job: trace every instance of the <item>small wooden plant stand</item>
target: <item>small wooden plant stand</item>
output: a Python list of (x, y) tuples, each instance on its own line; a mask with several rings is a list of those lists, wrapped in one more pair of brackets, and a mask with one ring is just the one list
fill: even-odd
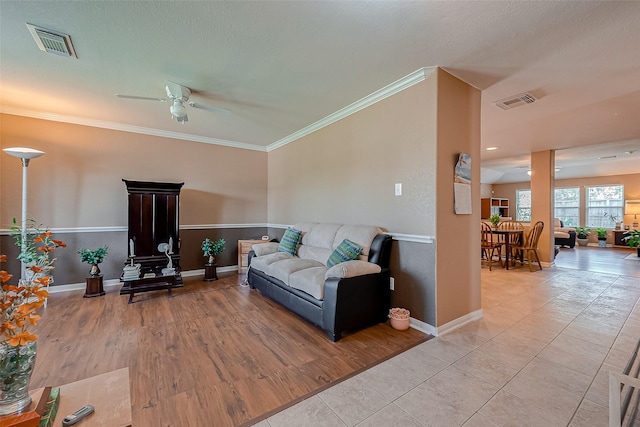
[(217, 267), (215, 263), (206, 263), (205, 266), (205, 275), (203, 280), (206, 281), (213, 281), (218, 280), (216, 268)]
[(85, 293), (83, 296), (84, 298), (88, 298), (100, 296), (105, 295), (103, 287), (103, 275), (98, 275), (92, 276), (86, 278), (86, 288)]

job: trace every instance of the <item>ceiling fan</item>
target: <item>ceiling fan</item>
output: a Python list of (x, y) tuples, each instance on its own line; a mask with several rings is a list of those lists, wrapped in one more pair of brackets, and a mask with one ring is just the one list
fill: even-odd
[(183, 124), (188, 121), (186, 105), (195, 108), (222, 114), (228, 114), (232, 111), (222, 108), (200, 104), (189, 100), (192, 91), (187, 87), (168, 81), (165, 87), (168, 99), (164, 98), (148, 97), (130, 95), (116, 94), (117, 97), (122, 98), (142, 100), (148, 100), (164, 102), (170, 101), (171, 103), (170, 110), (171, 114), (179, 123)]

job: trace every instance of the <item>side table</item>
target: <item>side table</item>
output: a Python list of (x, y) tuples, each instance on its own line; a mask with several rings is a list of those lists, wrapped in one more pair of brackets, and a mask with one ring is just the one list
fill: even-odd
[(248, 266), (248, 254), (251, 250), (254, 244), (262, 243), (266, 243), (269, 241), (259, 240), (238, 240), (238, 273), (241, 274), (246, 273)]

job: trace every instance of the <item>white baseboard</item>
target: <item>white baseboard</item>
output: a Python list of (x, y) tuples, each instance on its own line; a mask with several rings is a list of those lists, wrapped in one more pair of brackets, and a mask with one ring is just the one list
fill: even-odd
[(443, 335), (461, 327), (473, 321), (480, 320), (483, 316), (482, 308), (451, 321), (439, 327), (437, 327), (416, 319), (410, 317), (410, 327), (424, 333), (436, 336)]
[(467, 314), (451, 321), (437, 328), (436, 336), (445, 334), (453, 331), (473, 321), (479, 320), (483, 317), (483, 313), (482, 308), (478, 310), (474, 311)]
[(426, 334), (437, 336), (437, 328), (427, 323), (421, 321), (414, 318), (410, 318), (410, 327)]
[[(75, 283), (71, 284), (49, 286), (49, 294), (82, 290), (86, 290), (86, 283)], [(183, 271), (181, 273), (182, 277), (195, 277), (200, 275), (204, 275), (204, 269)], [(118, 279), (109, 279), (103, 281), (103, 287), (111, 287), (120, 285), (123, 283)], [(237, 271), (237, 265), (220, 267), (215, 270), (219, 273)]]

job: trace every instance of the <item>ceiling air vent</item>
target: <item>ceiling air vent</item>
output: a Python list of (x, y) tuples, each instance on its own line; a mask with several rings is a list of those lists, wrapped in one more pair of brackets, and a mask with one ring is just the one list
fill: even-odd
[(499, 100), (495, 102), (497, 106), (505, 110), (515, 108), (526, 104), (530, 104), (536, 101), (536, 99), (531, 93), (526, 92), (520, 94)]
[(64, 34), (32, 25), (27, 23), (27, 26), (40, 50), (58, 55), (65, 56), (77, 57), (69, 35)]

